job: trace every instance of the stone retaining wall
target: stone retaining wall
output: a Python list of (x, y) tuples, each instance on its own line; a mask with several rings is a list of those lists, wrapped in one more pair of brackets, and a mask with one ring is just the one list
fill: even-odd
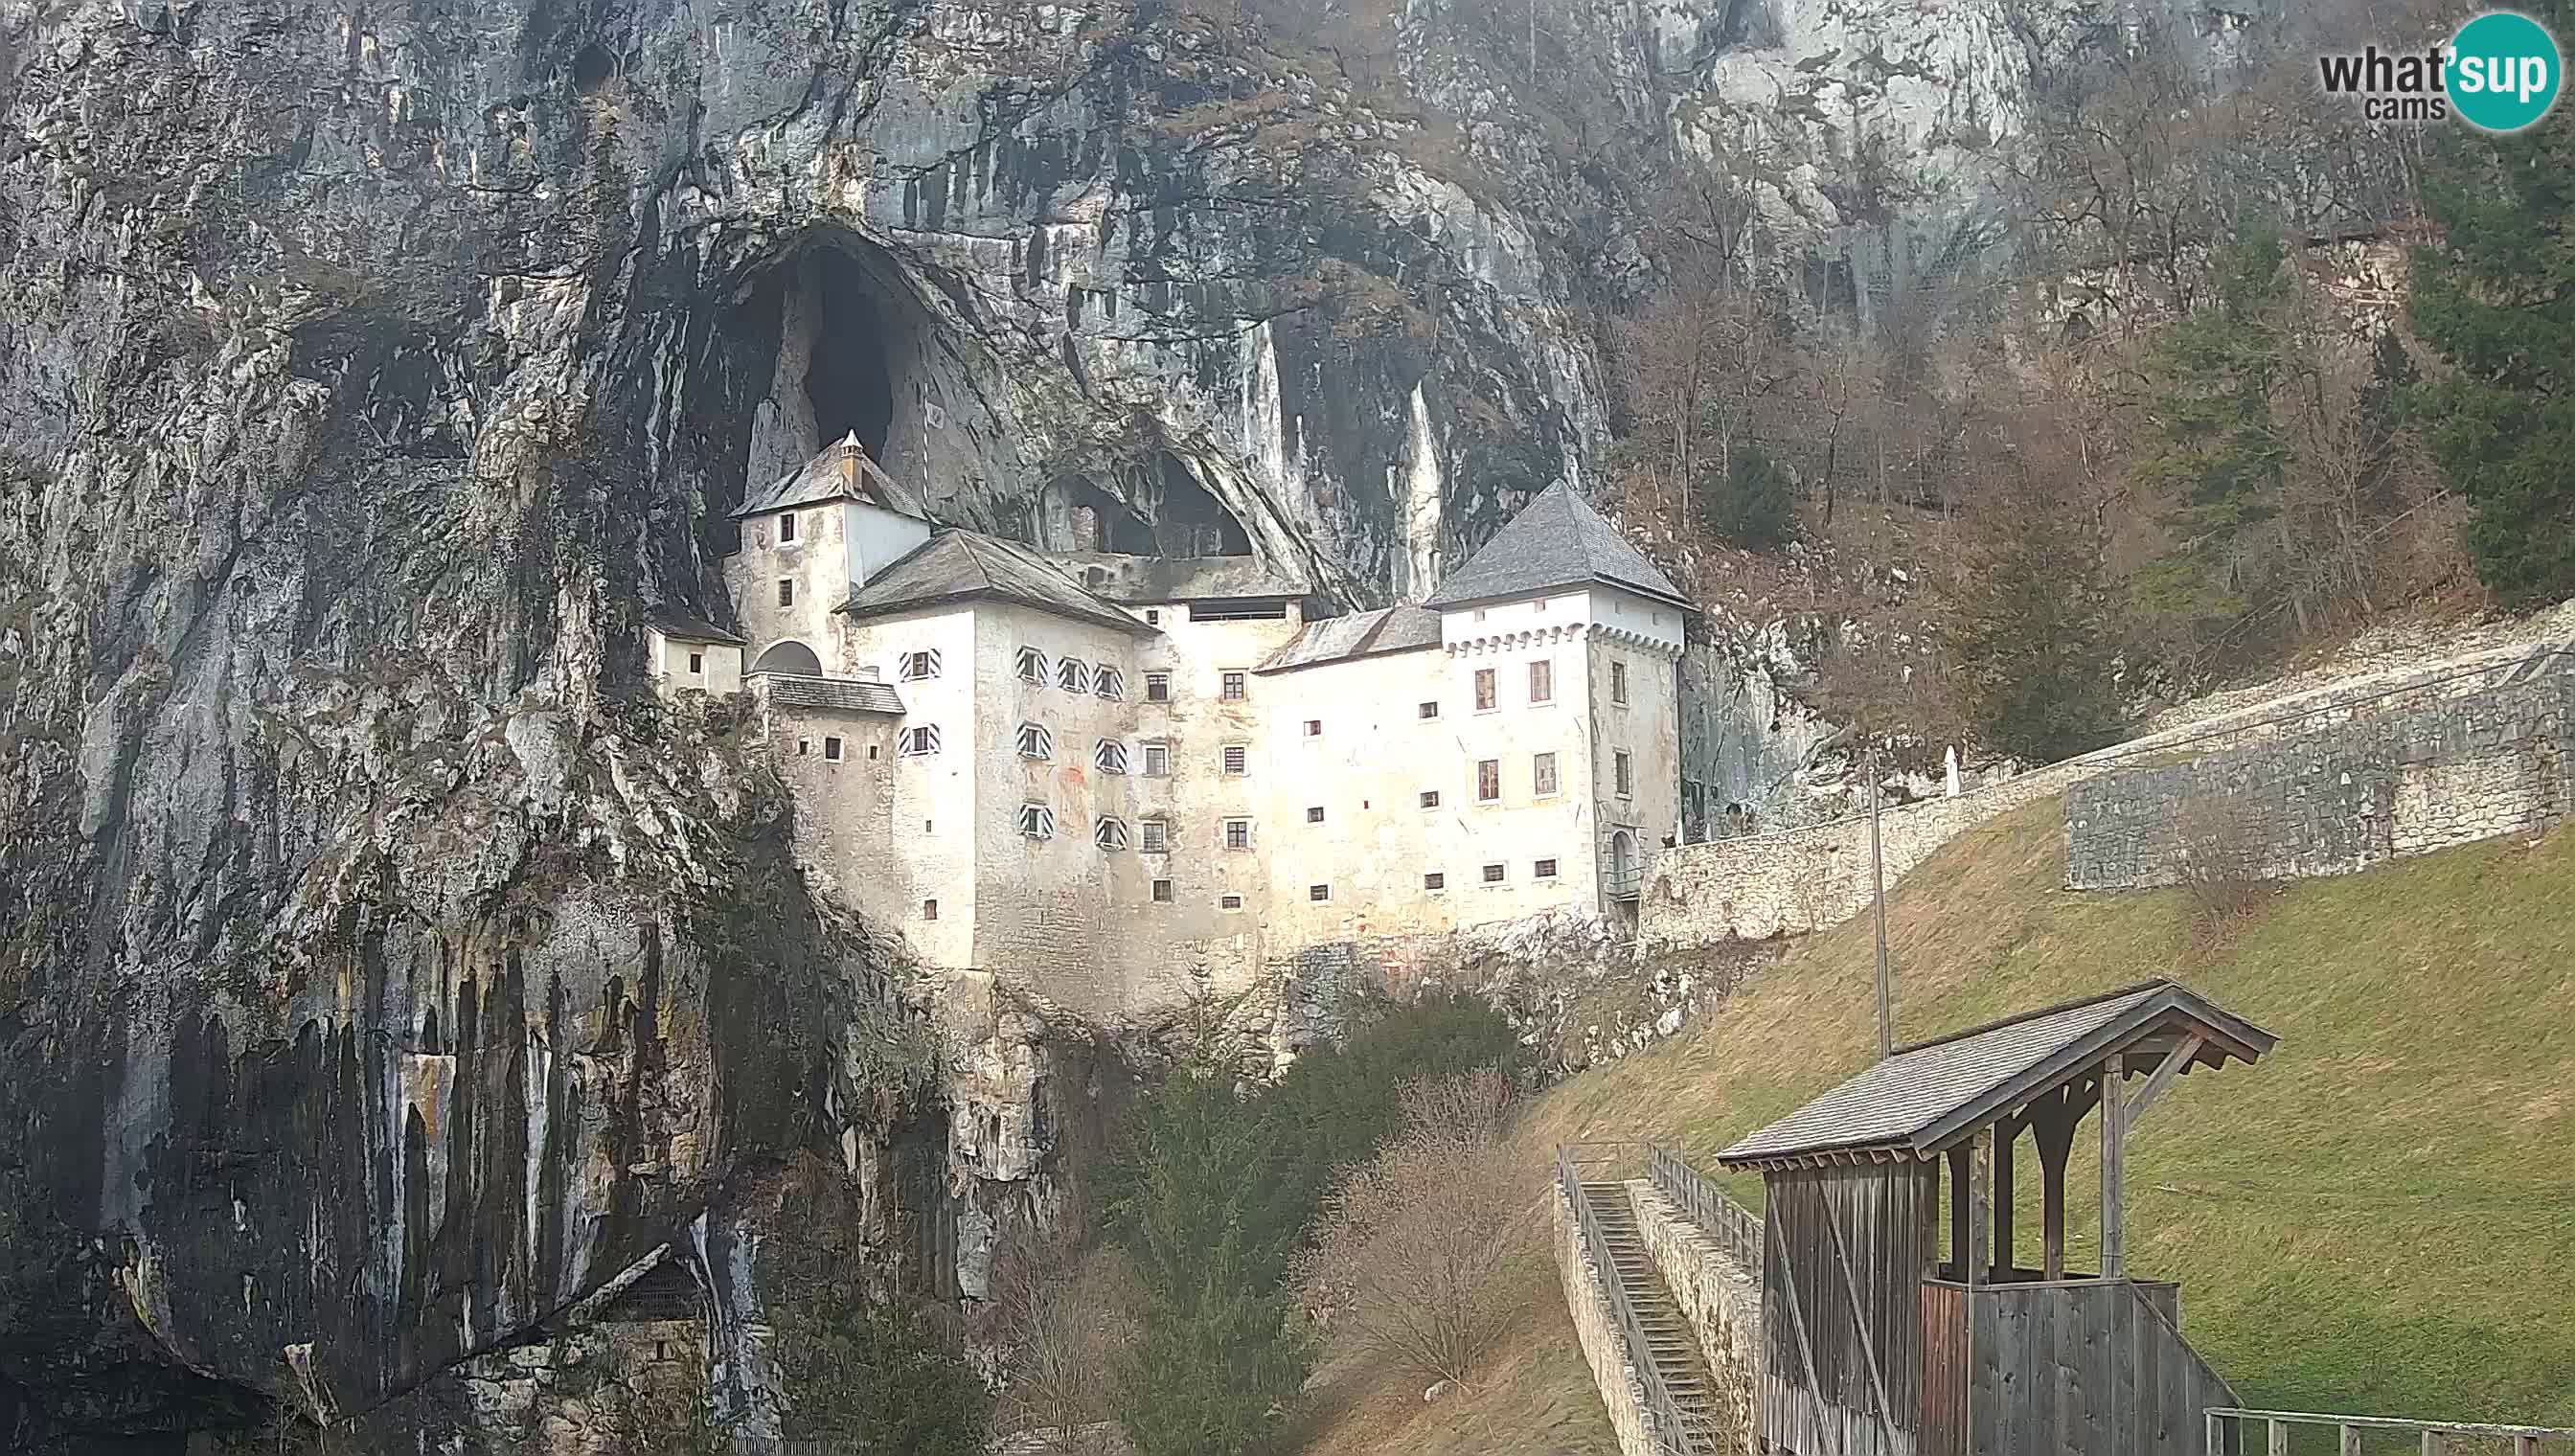
[[(2465, 723), (2485, 701), (2509, 737), (2528, 716), (2517, 706), (2536, 686), (2565, 676), (2568, 650), (2553, 646), (2541, 652), (2447, 664), (2422, 672), (2362, 680), (2258, 705), (2025, 773), (1958, 796), (1926, 800), (1887, 810), (1880, 817), (1885, 879), (1889, 888), (1956, 836), (2002, 813), (2120, 770), (2143, 774), (2139, 761), (2176, 754), (2221, 757), (2265, 744), (2339, 732), (2352, 742), (2378, 730), (2355, 727), (2431, 713)], [(1639, 910), (1639, 939), (1647, 952), (1826, 929), (1864, 911), (1870, 902), (1869, 820), (1857, 816), (1807, 828), (1658, 850), (1647, 861)], [(2421, 774), (2392, 788), (2422, 806), (2396, 836), (2426, 848), (2459, 841), (2477, 815), (2463, 806), (2496, 784), (2525, 783), (2529, 774), (2443, 750), (2440, 763), (2453, 775)], [(2132, 850), (2101, 850), (2101, 872), (2119, 883), (2156, 850), (2150, 826), (2137, 828), (2146, 839)], [(2521, 826), (2530, 816), (2516, 811), (2505, 829), (2479, 829), (2475, 836)], [(2311, 862), (2345, 864), (2319, 848)]]
[(1628, 1181), (1627, 1188), (1643, 1245), (1695, 1334), (1715, 1384), (1714, 1399), (1727, 1416), (1737, 1452), (1757, 1451), (1757, 1391), (1762, 1345), (1761, 1292), (1756, 1271), (1745, 1270), (1719, 1246), (1685, 1212), (1644, 1179)]
[[(2264, 878), (2346, 873), (2395, 857), (2549, 826), (2575, 808), (2575, 788), (2561, 768), (2566, 726), (2575, 703), (2575, 678), (2562, 671), (2531, 675), (2467, 699), (2413, 698), (2399, 711), (2346, 717), (2295, 737), (2218, 752), (2188, 762), (2112, 771), (2078, 785), (2067, 797), (2067, 880), (2079, 890), (2142, 887), (2179, 882), (2190, 854), (2219, 854)], [(2193, 803), (2212, 806), (2200, 826), (2184, 829), (2185, 810)]]
[(1579, 1344), (1618, 1439), (1621, 1456), (1656, 1456), (1640, 1377), (1629, 1362), (1617, 1318), (1601, 1282), (1604, 1272), (1594, 1265), (1583, 1243), (1579, 1223), (1559, 1183), (1549, 1201), (1555, 1258)]

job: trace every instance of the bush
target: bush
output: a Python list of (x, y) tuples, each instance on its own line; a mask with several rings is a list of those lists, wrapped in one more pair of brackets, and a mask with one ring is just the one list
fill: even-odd
[(1748, 551), (1772, 551), (1784, 546), (1794, 536), (1793, 484), (1787, 471), (1756, 448), (1746, 445), (1727, 452), (1723, 469), (1705, 472), (1696, 492), (1702, 525), (1710, 532)]

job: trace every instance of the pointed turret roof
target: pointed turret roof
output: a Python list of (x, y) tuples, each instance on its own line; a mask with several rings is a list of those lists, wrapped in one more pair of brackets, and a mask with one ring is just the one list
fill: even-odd
[(1585, 500), (1560, 480), (1535, 496), (1424, 603), (1430, 608), (1452, 608), (1540, 595), (1599, 583), (1613, 586), (1689, 610), (1687, 598)]
[(865, 501), (917, 520), (929, 520), (927, 510), (918, 496), (897, 484), (872, 459), (854, 431), (806, 464), (762, 490), (747, 495), (742, 505), (731, 514), (735, 520), (844, 499)]

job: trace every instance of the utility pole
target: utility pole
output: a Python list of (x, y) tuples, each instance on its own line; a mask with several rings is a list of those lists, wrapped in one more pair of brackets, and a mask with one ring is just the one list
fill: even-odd
[(1876, 749), (1872, 747), (1863, 758), (1868, 774), (1871, 862), (1876, 948), (1876, 994), (1878, 1041), (1881, 1060), (1890, 1057), (1892, 1050), (1889, 961), (1885, 914), (1885, 899), (1880, 830), (1880, 771)]

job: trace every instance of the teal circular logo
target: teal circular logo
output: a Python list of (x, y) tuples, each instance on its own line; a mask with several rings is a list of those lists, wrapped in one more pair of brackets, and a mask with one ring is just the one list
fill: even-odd
[(2459, 30), (2447, 50), (2442, 79), (2451, 105), (2462, 119), (2481, 130), (2496, 133), (2516, 132), (2535, 123), (2549, 111), (2560, 91), (2562, 64), (2558, 45), (2547, 29), (2527, 16), (2510, 12), (2490, 12), (2474, 18)]

